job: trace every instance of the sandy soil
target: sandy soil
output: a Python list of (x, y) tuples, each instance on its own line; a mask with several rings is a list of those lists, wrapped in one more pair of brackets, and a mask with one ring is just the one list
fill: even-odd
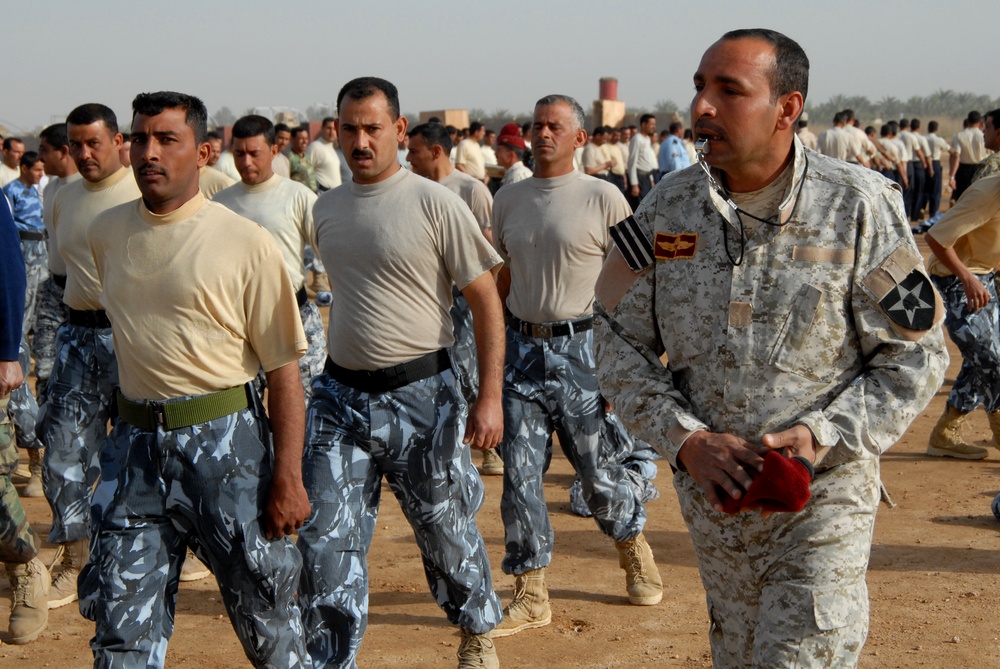
[[(872, 602), (871, 631), (860, 666), (866, 669), (925, 667), (956, 669), (1000, 668), (1000, 523), (990, 514), (990, 501), (1000, 490), (1000, 450), (992, 450), (989, 459), (978, 462), (945, 461), (923, 455), (927, 437), (941, 411), (957, 369), (958, 354), (952, 346), (952, 362), (944, 388), (896, 446), (882, 460), (883, 478), (897, 506), (879, 511), (868, 581)], [(691, 543), (682, 522), (666, 466), (657, 481), (663, 496), (650, 505), (646, 533), (665, 580), (665, 600), (656, 607), (631, 607), (624, 596), (624, 580), (611, 542), (600, 534), (593, 521), (571, 515), (566, 491), (573, 478), (569, 464), (561, 455), (555, 458), (545, 488), (557, 540), (555, 559), (548, 572), (553, 612), (552, 625), (496, 641), (503, 667), (598, 668), (625, 667), (710, 668), (705, 604)], [(371, 556), (371, 620), (359, 660), (361, 667), (454, 667), (459, 637), (430, 598), (412, 534), (387, 488)], [(182, 585), (178, 601), (176, 628), (168, 653), (169, 667), (218, 669), (248, 665), (226, 617), (213, 579)], [(0, 646), (0, 668), (82, 668), (92, 666), (88, 642), (94, 630), (73, 604), (51, 612), (49, 626), (38, 641), (26, 646)], [(498, 568), (503, 552), (503, 530), (499, 515), (500, 478), (485, 478), (487, 497), (478, 519), (494, 566), (495, 586), (506, 604), (513, 581)], [(28, 499), (24, 501), (36, 531), (45, 537), (51, 518), (45, 499)], [(985, 442), (990, 436), (985, 414), (978, 412), (966, 428), (966, 438)], [(0, 619), (6, 621), (9, 610), (7, 582), (0, 585)], [(50, 560), (55, 550), (46, 545), (42, 559)]]

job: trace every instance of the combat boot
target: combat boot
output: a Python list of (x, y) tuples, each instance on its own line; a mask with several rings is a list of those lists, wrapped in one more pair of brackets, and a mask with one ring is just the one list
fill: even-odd
[(36, 639), (45, 628), (48, 620), (48, 610), (47, 599), (49, 594), (50, 580), (49, 572), (41, 561), (36, 557), (27, 564), (5, 564), (12, 593), (12, 605), (9, 623), (9, 631), (10, 639), (13, 644), (26, 644)]
[(499, 663), (494, 644), (488, 634), (475, 634), (463, 628), (461, 631), (462, 635), (462, 640), (458, 650), (458, 669), (499, 669)]
[(482, 450), (482, 464), (480, 469), (481, 475), (492, 476), (502, 476), (504, 472), (504, 463), (495, 449)]
[(1000, 449), (1000, 410), (992, 413), (987, 414), (993, 438), (990, 444), (995, 448)]
[(662, 581), (650, 547), (641, 533), (635, 537), (624, 542), (614, 542), (619, 554), (619, 564), (626, 572), (626, 584), (629, 602), (634, 605), (646, 606), (658, 604), (662, 600), (663, 588)]
[(87, 559), (88, 546), (86, 540), (80, 540), (60, 544), (56, 556), (56, 560), (61, 560), (61, 571), (52, 582), (48, 602), (48, 609), (54, 609), (69, 604), (78, 599), (77, 583), (80, 572)]
[[(932, 431), (926, 452), (927, 455), (939, 457), (949, 457), (970, 460), (980, 460), (987, 457), (988, 450), (965, 442), (961, 436), (961, 426), (967, 414), (946, 404), (944, 412)], [(994, 418), (991, 414), (990, 420), (992, 428)]]
[(491, 634), (494, 639), (513, 635), (523, 630), (545, 626), (551, 622), (551, 610), (544, 576), (545, 568), (539, 568), (515, 576), (513, 601), (503, 610), (503, 619)]
[(29, 467), (30, 477), (22, 493), (24, 497), (36, 498), (44, 496), (44, 492), (42, 480), (42, 466), (44, 453), (44, 449), (28, 449), (29, 455)]

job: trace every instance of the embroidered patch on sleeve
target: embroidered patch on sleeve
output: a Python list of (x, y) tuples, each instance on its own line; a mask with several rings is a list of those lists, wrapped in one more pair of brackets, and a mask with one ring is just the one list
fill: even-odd
[(879, 303), (888, 317), (896, 323), (910, 330), (925, 331), (930, 329), (934, 323), (935, 309), (935, 301), (934, 290), (929, 279), (919, 270), (914, 269), (900, 282), (893, 287)]
[(659, 260), (689, 259), (695, 257), (698, 237), (698, 233), (683, 233), (679, 234), (657, 233), (654, 244), (654, 257)]
[(654, 263), (652, 246), (633, 216), (629, 217), (610, 228), (612, 238), (632, 271), (639, 273)]

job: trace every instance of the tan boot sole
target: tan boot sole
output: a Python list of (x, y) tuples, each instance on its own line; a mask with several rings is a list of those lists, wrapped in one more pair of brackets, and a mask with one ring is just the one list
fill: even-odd
[(505, 628), (496, 627), (489, 634), (490, 638), (501, 638), (511, 636), (525, 630), (547, 626), (551, 623), (551, 612), (545, 618), (532, 621), (526, 621), (515, 627)]
[(957, 452), (947, 449), (943, 449), (928, 445), (926, 452), (927, 455), (935, 457), (947, 457), (966, 460), (981, 460), (986, 458), (988, 454), (987, 449), (982, 449), (982, 452), (964, 453)]
[(662, 599), (662, 592), (655, 595), (643, 597), (633, 596), (631, 595), (628, 597), (630, 604), (637, 606), (650, 606), (658, 604)]

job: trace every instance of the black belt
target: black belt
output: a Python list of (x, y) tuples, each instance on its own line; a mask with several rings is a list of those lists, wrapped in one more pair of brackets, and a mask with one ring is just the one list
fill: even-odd
[(48, 235), (46, 231), (32, 231), (18, 230), (20, 240), (25, 241), (42, 241), (46, 240)]
[(51, 276), (54, 283), (60, 287), (60, 288), (65, 289), (66, 281), (66, 275), (52, 274)]
[(339, 366), (328, 357), (325, 364), (325, 371), (335, 380), (354, 389), (369, 393), (382, 393), (391, 391), (430, 377), (450, 368), (451, 362), (447, 349), (442, 349), (408, 362), (391, 367), (372, 371), (352, 370)]
[(307, 293), (305, 288), (303, 285), (296, 293), (297, 303), (300, 309), (305, 303), (308, 299)]
[(69, 308), (69, 313), (68, 322), (73, 325), (96, 329), (103, 329), (111, 327), (111, 323), (104, 310), (96, 310), (92, 311)]
[(570, 321), (552, 324), (535, 324), (520, 320), (508, 311), (506, 321), (511, 328), (526, 336), (547, 339), (555, 337), (572, 336), (577, 333), (592, 330), (594, 320), (592, 316)]

